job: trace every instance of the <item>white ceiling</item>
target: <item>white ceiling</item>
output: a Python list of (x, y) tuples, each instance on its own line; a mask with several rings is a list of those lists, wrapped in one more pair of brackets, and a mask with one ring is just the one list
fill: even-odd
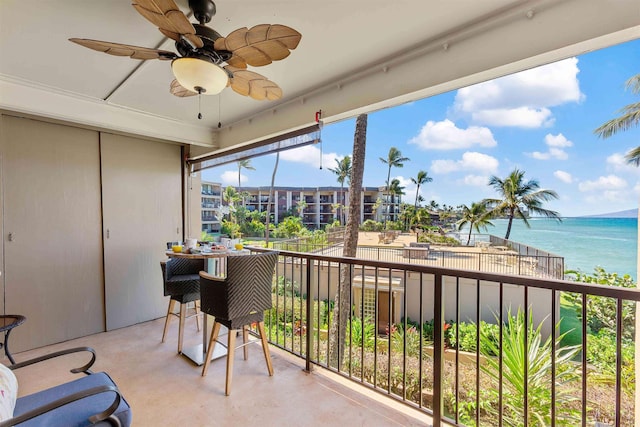
[[(208, 25), (224, 35), (240, 27), (264, 23), (289, 25), (303, 34), (299, 47), (283, 60), (254, 70), (281, 85), (284, 95), (280, 101), (257, 101), (237, 94), (228, 88), (218, 96), (202, 96), (203, 120), (197, 120), (198, 97), (178, 98), (168, 94), (169, 83), (173, 78), (168, 61), (141, 61), (95, 52), (67, 41), (71, 37), (87, 38), (175, 51), (173, 44), (131, 7), (130, 0), (0, 0), (0, 110), (5, 110), (197, 146), (193, 151), (199, 153), (245, 143), (313, 123), (315, 111), (321, 109), (326, 123), (364, 112), (395, 105), (613, 44), (640, 37), (640, 0), (322, 0), (216, 0), (217, 14)], [(188, 14), (187, 0), (178, 0), (179, 7)]]

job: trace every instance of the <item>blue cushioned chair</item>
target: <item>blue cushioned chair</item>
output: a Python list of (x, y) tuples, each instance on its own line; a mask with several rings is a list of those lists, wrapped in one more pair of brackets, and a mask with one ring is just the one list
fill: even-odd
[(12, 419), (0, 422), (0, 427), (17, 425), (23, 427), (62, 426), (66, 427), (97, 426), (130, 426), (132, 419), (131, 407), (122, 396), (114, 381), (105, 372), (93, 373), (90, 369), (96, 358), (95, 351), (88, 347), (79, 347), (53, 353), (9, 366), (12, 371), (47, 360), (67, 354), (86, 351), (92, 355), (91, 360), (83, 367), (72, 369), (71, 373), (84, 373), (85, 375), (73, 381), (25, 396), (17, 399)]

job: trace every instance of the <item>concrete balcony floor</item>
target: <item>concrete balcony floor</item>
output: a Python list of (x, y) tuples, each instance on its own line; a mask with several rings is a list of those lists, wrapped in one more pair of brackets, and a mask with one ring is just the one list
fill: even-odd
[[(243, 361), (241, 349), (236, 352), (231, 396), (224, 396), (226, 358), (212, 361), (206, 378), (201, 376), (201, 368), (177, 353), (178, 319), (173, 319), (166, 343), (160, 342), (165, 319), (159, 319), (130, 327), (89, 336), (41, 348), (14, 354), (14, 358), (19, 362), (50, 352), (73, 347), (88, 346), (96, 350), (97, 360), (93, 368), (94, 372), (104, 371), (110, 374), (133, 409), (133, 426), (408, 426), (420, 426), (431, 425), (431, 418), (422, 413), (316, 366), (312, 373), (303, 372), (303, 360), (271, 346), (275, 374), (269, 378), (260, 344), (249, 345), (249, 360)], [(19, 382), (19, 394), (24, 395), (76, 378), (69, 370), (85, 363), (89, 358), (74, 355), (16, 370)], [(189, 319), (185, 328), (185, 346), (201, 343), (202, 333), (196, 331), (195, 320)]]

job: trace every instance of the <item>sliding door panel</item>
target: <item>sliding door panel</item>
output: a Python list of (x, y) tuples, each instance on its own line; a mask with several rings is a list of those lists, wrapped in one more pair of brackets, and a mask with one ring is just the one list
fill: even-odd
[(3, 233), (5, 300), (4, 311), (8, 314), (21, 314), (27, 317), (26, 322), (11, 333), (11, 348), (15, 352), (104, 331), (103, 256), (102, 248), (99, 143), (97, 132), (73, 127), (8, 116), (0, 116), (2, 120), (0, 141), (2, 153), (3, 208)]
[(154, 142), (104, 133), (101, 136), (101, 149), (103, 188), (103, 229), (105, 261), (106, 330), (122, 327), (165, 316), (167, 300), (163, 295), (160, 261), (165, 258), (166, 241), (180, 240), (182, 233), (181, 158), (179, 146)]

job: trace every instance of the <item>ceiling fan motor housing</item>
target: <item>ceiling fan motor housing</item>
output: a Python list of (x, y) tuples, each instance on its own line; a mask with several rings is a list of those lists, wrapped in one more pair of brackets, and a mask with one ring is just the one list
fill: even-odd
[(218, 65), (228, 60), (232, 56), (232, 52), (225, 50), (216, 50), (214, 47), (215, 40), (222, 37), (218, 32), (211, 28), (204, 25), (193, 24), (197, 34), (203, 42), (204, 46), (200, 48), (195, 49), (186, 41), (182, 39), (176, 41), (176, 48), (182, 57), (196, 57), (200, 59), (207, 60), (217, 65)]
[(189, 0), (189, 7), (193, 12), (194, 16), (198, 22), (202, 25), (207, 24), (216, 13), (216, 6), (212, 0)]

